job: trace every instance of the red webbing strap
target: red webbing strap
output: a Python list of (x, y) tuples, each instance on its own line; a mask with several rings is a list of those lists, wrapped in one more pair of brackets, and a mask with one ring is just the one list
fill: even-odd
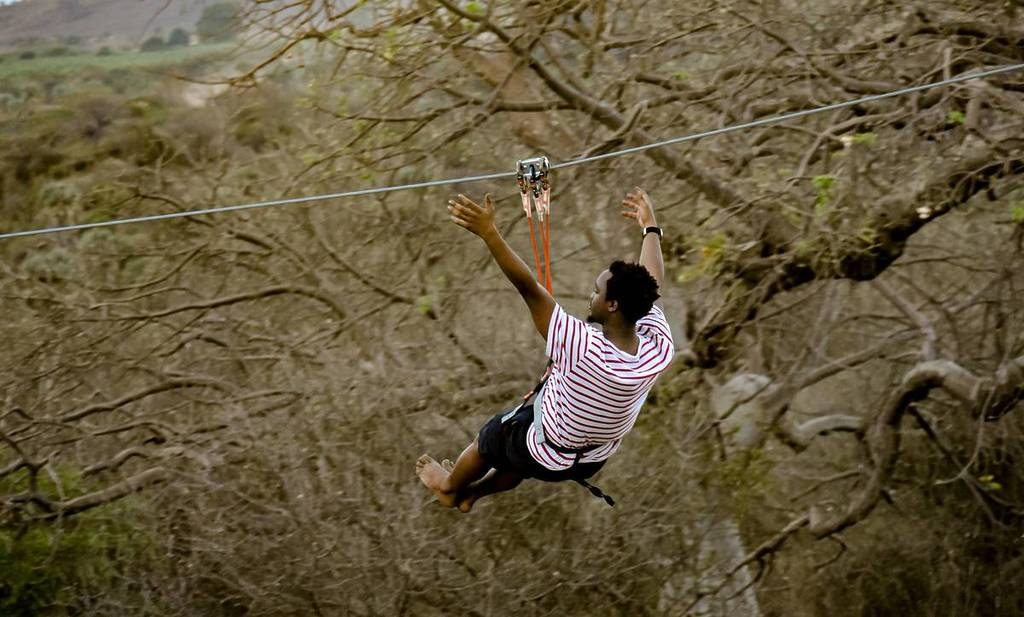
[(550, 258), (550, 213), (549, 211), (542, 224), (542, 236), (545, 270), (545, 276), (541, 281), (545, 286), (549, 293), (553, 293), (552, 276)]
[(530, 236), (534, 259), (537, 272), (538, 281), (544, 282), (543, 281), (540, 258), (538, 252), (538, 248), (535, 236), (535, 233), (532, 216), (527, 216), (530, 232)]
[[(521, 194), (522, 204), (528, 223), (538, 282), (544, 286), (549, 293), (553, 293), (553, 287), (550, 248), (551, 225), (550, 220), (550, 184), (548, 180), (549, 163), (546, 157), (516, 161), (516, 179)], [(538, 225), (535, 229), (532, 214), (535, 209), (538, 217)], [(536, 237), (539, 233), (541, 241), (539, 250)], [(543, 253), (543, 268), (540, 254)], [(538, 165), (541, 171), (538, 177)]]

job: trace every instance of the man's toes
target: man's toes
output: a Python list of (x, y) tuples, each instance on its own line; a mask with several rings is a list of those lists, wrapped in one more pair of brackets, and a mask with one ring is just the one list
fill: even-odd
[(445, 470), (449, 472), (453, 471), (454, 467), (454, 465), (451, 460), (447, 459), (444, 459), (441, 464), (441, 465)]
[(434, 460), (428, 454), (424, 454), (419, 457), (416, 463), (416, 467), (417, 471), (421, 470), (431, 462)]

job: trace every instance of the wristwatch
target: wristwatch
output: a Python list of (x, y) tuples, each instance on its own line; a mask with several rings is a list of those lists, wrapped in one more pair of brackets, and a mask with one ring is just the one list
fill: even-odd
[(658, 238), (662, 237), (663, 233), (661, 228), (656, 226), (649, 226), (644, 228), (643, 233), (643, 238), (649, 233), (654, 233), (660, 237)]

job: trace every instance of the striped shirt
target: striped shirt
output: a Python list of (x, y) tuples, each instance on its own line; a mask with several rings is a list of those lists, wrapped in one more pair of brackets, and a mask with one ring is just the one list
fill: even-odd
[(550, 320), (546, 351), (553, 363), (551, 374), (543, 391), (542, 409), (545, 443), (537, 444), (535, 427), (531, 425), (527, 434), (527, 446), (532, 457), (547, 469), (562, 470), (573, 466), (574, 455), (555, 452), (547, 442), (566, 448), (580, 448), (593, 444), (605, 444), (581, 456), (581, 463), (607, 460), (618, 448), (621, 440), (632, 427), (657, 376), (668, 367), (674, 352), (671, 332), (662, 309), (656, 306), (635, 324), (639, 343), (636, 355), (626, 353), (610, 342), (599, 328), (571, 316), (556, 304)]

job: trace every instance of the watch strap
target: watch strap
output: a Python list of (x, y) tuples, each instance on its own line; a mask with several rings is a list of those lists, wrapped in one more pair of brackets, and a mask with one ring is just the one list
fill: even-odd
[(643, 234), (644, 238), (648, 233), (654, 233), (661, 237), (662, 237), (663, 233), (661, 228), (656, 226), (649, 226), (644, 228)]

